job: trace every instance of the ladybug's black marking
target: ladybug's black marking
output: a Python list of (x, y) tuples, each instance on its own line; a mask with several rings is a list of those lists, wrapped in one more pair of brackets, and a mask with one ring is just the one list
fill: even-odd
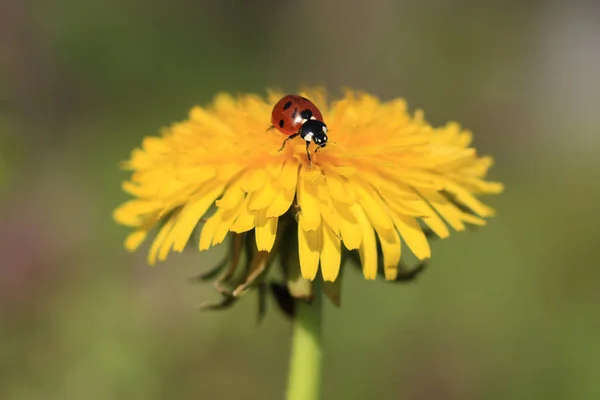
[(278, 124), (279, 124), (279, 127), (282, 128), (284, 127), (284, 121), (285, 120), (281, 119)]
[(294, 110), (292, 114), (292, 118), (294, 121), (296, 117), (298, 112), (298, 108), (296, 108), (298, 107), (294, 108)]
[(292, 103), (293, 102), (289, 101), (283, 106), (283, 110), (287, 110), (290, 106), (291, 108)]
[(313, 115), (312, 111), (308, 109), (301, 111), (300, 116), (301, 114), (301, 118), (305, 120), (309, 120)]

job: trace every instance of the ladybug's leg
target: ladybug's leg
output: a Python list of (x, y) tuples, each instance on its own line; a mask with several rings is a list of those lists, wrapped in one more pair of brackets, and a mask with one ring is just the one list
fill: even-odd
[(310, 153), (309, 149), (310, 145), (311, 142), (307, 141), (306, 144), (306, 151), (308, 159), (308, 165), (310, 169), (312, 166), (312, 162)]
[(279, 148), (279, 152), (283, 150), (288, 140), (292, 139), (300, 135), (299, 131), (298, 133), (293, 134), (288, 137), (284, 140), (282, 145), (280, 149)]

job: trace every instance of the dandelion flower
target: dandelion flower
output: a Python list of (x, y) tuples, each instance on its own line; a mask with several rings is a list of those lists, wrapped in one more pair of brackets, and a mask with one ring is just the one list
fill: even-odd
[(124, 244), (132, 252), (158, 227), (149, 250), (148, 263), (165, 260), (170, 253), (184, 251), (196, 227), (201, 231), (196, 246), (202, 251), (221, 243), (230, 235), (233, 263), (227, 268), (231, 276), (249, 237), (255, 244), (247, 269), (258, 275), (271, 263), (275, 254), (293, 244), (302, 278), (312, 281), (320, 271), (324, 282), (337, 281), (345, 251), (357, 250), (365, 279), (375, 279), (381, 264), (386, 280), (396, 280), (402, 255), (402, 242), (421, 261), (431, 257), (427, 231), (445, 239), (452, 229), (459, 232), (469, 225), (484, 225), (494, 210), (480, 201), (478, 196), (502, 192), (502, 184), (484, 180), (493, 159), (479, 156), (471, 145), (472, 134), (455, 123), (436, 128), (427, 123), (421, 111), (409, 114), (405, 100), (382, 101), (370, 94), (348, 90), (340, 100), (329, 103), (325, 91), (317, 88), (304, 90), (300, 94), (319, 106), (329, 130), (330, 144), (312, 156), (312, 166), (308, 163), (304, 140), (291, 140), (279, 151), (285, 136), (276, 130), (269, 130), (272, 107), (285, 94), (273, 91), (264, 98), (253, 94), (236, 96), (218, 94), (209, 107), (194, 107), (187, 119), (164, 130), (160, 137), (146, 137), (123, 167), (133, 172), (130, 180), (123, 183), (123, 190), (134, 197), (114, 211), (118, 223), (134, 228)]

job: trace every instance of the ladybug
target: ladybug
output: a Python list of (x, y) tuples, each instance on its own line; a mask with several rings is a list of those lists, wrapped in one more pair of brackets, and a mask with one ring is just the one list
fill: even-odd
[(315, 143), (318, 147), (315, 151), (326, 146), (328, 138), (327, 135), (327, 127), (323, 120), (322, 114), (315, 104), (303, 97), (296, 95), (286, 95), (277, 102), (272, 110), (271, 123), (277, 130), (288, 136), (283, 142), (282, 146), (279, 151), (283, 150), (288, 140), (292, 139), (299, 136), (306, 141), (306, 149), (309, 165), (311, 167), (311, 157), (309, 149), (311, 141)]

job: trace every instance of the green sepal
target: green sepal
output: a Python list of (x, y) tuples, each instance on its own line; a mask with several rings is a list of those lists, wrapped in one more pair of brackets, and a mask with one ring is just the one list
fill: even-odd
[(206, 281), (215, 278), (218, 274), (222, 272), (226, 265), (230, 265), (227, 269), (216, 281), (220, 283), (227, 282), (235, 273), (238, 267), (244, 249), (243, 244), (244, 233), (240, 234), (233, 234), (229, 240), (229, 250), (223, 260), (214, 267), (205, 272), (189, 278), (192, 281)]
[(420, 275), (429, 265), (428, 261), (424, 261), (411, 268), (407, 267), (404, 262), (400, 262), (397, 268), (398, 272), (396, 279), (388, 282), (394, 283), (403, 282), (408, 282), (415, 281)]
[(289, 318), (293, 318), (295, 314), (295, 300), (291, 295), (286, 284), (271, 282), (270, 285), (271, 292), (276, 302), (283, 314)]
[(278, 224), (275, 241), (270, 252), (264, 251), (259, 251), (256, 245), (256, 241), (255, 232), (253, 231), (247, 235), (246, 246), (248, 257), (248, 261), (246, 265), (245, 280), (241, 284), (237, 286), (233, 292), (233, 296), (238, 297), (245, 293), (254, 286), (261, 285), (265, 276), (269, 270), (275, 255), (279, 248), (283, 234), (286, 229), (285, 220), (281, 219)]
[(202, 310), (222, 310), (230, 308), (238, 299), (232, 296), (223, 295), (221, 301), (215, 302), (204, 302), (197, 307)]
[(346, 264), (352, 253), (343, 249), (341, 257), (341, 265), (340, 270), (338, 276), (334, 282), (323, 282), (323, 292), (332, 303), (337, 307), (341, 307), (341, 288)]
[[(405, 283), (415, 281), (428, 266), (429, 262), (425, 260), (412, 267), (408, 267), (405, 262), (401, 261), (398, 263), (397, 268), (398, 274), (395, 280), (385, 280), (389, 283)], [(362, 271), (362, 265), (358, 251), (353, 250), (348, 252), (347, 250), (348, 258), (358, 269)], [(383, 255), (380, 247), (378, 243), (378, 275), (385, 279), (383, 264)]]
[(342, 282), (343, 268), (341, 268), (339, 274), (337, 278), (334, 282), (322, 282), (322, 288), (323, 292), (328, 299), (337, 307), (341, 307), (341, 286)]
[(263, 281), (258, 286), (257, 290), (258, 302), (257, 323), (261, 323), (264, 319), (266, 315), (268, 308), (268, 293), (269, 291), (267, 283)]

